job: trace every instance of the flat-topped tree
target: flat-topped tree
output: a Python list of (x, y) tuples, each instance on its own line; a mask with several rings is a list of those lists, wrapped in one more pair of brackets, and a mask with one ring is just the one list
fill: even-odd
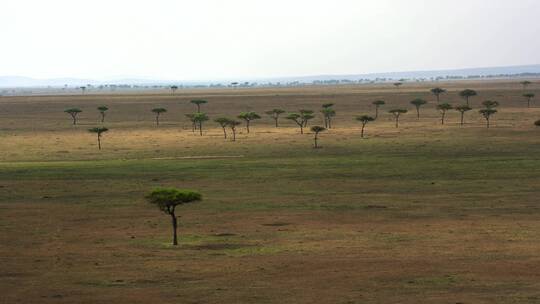
[(274, 118), (275, 124), (276, 129), (279, 126), (278, 121), (281, 114), (285, 113), (285, 111), (281, 109), (274, 109), (270, 111), (266, 111), (265, 114), (269, 115), (273, 120)]
[(440, 95), (445, 93), (446, 91), (446, 90), (439, 87), (435, 87), (437, 88), (434, 88), (430, 90), (432, 94), (436, 96), (437, 102), (438, 104), (440, 101)]
[(372, 104), (375, 105), (375, 117), (373, 118), (377, 119), (378, 117), (378, 115), (379, 107), (385, 104), (385, 101), (381, 100), (375, 100), (377, 101), (373, 101)]
[(364, 115), (356, 117), (356, 120), (361, 122), (362, 123), (361, 134), (362, 139), (364, 136), (364, 129), (367, 123), (376, 119), (372, 117), (367, 115)]
[(326, 128), (331, 129), (332, 127), (332, 119), (336, 114), (335, 110), (333, 108), (329, 107), (323, 107), (323, 108), (321, 111), (322, 115), (323, 114), (325, 126)]
[(85, 94), (85, 92), (87, 88), (86, 86), (82, 86), (78, 88), (80, 89), (82, 94)]
[(323, 109), (328, 108), (330, 108), (334, 106), (334, 103), (326, 103), (322, 105), (322, 107)]
[(78, 114), (82, 112), (82, 110), (78, 108), (69, 108), (71, 109), (66, 109), (64, 112), (69, 114), (72, 117), (73, 125), (76, 125), (77, 123)]
[(423, 99), (419, 98), (413, 99), (410, 103), (415, 106), (417, 114), (417, 119), (421, 118), (420, 117), (420, 107), (428, 103), (427, 102), (427, 101)]
[(201, 107), (201, 105), (205, 104), (208, 102), (205, 100), (200, 99), (190, 100), (191, 103), (196, 105), (197, 107), (197, 112), (200, 113)]
[(155, 108), (151, 110), (151, 111), (156, 114), (155, 121), (156, 121), (156, 125), (159, 126), (159, 123), (160, 115), (167, 112), (167, 109), (163, 108)]
[(396, 82), (392, 84), (397, 88), (398, 88), (404, 84), (401, 82)]
[(303, 114), (295, 113), (289, 113), (285, 118), (294, 121), (300, 128), (300, 133), (303, 134), (303, 129), (304, 127), (307, 123), (307, 121), (314, 118), (314, 115), (310, 114), (304, 112)]
[(107, 110), (108, 112), (108, 107), (106, 106), (100, 106), (96, 109), (100, 112), (101, 117), (101, 121), (103, 124), (106, 114)]
[(185, 204), (196, 202), (202, 200), (202, 195), (199, 193), (194, 191), (172, 188), (156, 188), (146, 196), (147, 201), (152, 204), (157, 206), (160, 210), (167, 214), (171, 216), (173, 231), (173, 245), (178, 245), (177, 232), (177, 218), (175, 213), (176, 207)]
[(531, 83), (531, 82), (526, 80), (519, 83), (523, 86), (523, 90), (525, 90)]
[(319, 133), (325, 131), (326, 129), (326, 128), (319, 126), (313, 126), (312, 128), (311, 126), (311, 131), (314, 132), (314, 147), (315, 149), (319, 148), (318, 143), (318, 137)]
[(174, 85), (173, 85), (171, 86), (170, 87), (171, 93), (173, 96), (178, 89), (178, 86)]
[(488, 129), (490, 126), (490, 117), (496, 113), (497, 113), (497, 110), (493, 108), (485, 108), (487, 109), (483, 109), (479, 110), (479, 112), (486, 120), (486, 125)]
[(464, 116), (465, 112), (472, 110), (472, 108), (467, 105), (459, 105), (455, 107), (455, 110), (459, 111), (461, 116), (460, 125), (463, 126), (464, 122)]
[(227, 124), (230, 128), (233, 134), (232, 142), (236, 140), (236, 127), (242, 124), (240, 123), (242, 122), (235, 120), (229, 120)]
[(408, 112), (406, 109), (393, 109), (389, 111), (388, 112), (394, 115), (395, 123), (396, 128), (398, 128), (399, 123), (399, 119), (402, 113), (403, 114), (404, 114)]
[(204, 135), (203, 134), (202, 128), (203, 122), (208, 121), (209, 119), (209, 117), (204, 113), (195, 113), (193, 117), (194, 122), (198, 125), (198, 128), (200, 132), (200, 136)]
[(246, 123), (246, 127), (247, 133), (250, 133), (250, 122), (254, 120), (262, 118), (257, 113), (253, 112), (242, 112), (238, 117), (239, 119), (243, 119)]
[(525, 93), (527, 94), (523, 94), (523, 98), (524, 96), (527, 100), (527, 107), (530, 108), (530, 103), (533, 97), (534, 99), (535, 95), (534, 93)]
[(437, 108), (441, 114), (441, 124), (444, 125), (445, 120), (445, 116), (447, 111), (452, 109), (454, 107), (448, 103), (437, 104)]
[(469, 106), (470, 105), (469, 100), (472, 97), (477, 96), (477, 92), (473, 90), (469, 89), (466, 89), (459, 92), (460, 97), (464, 99), (466, 102), (467, 106)]
[(97, 127), (93, 128), (87, 130), (90, 131), (88, 132), (97, 134), (98, 148), (100, 151), (101, 149), (101, 138), (102, 134), (108, 131), (110, 129), (103, 127)]
[(220, 117), (213, 120), (217, 123), (222, 127), (223, 131), (225, 140), (226, 138), (227, 140), (227, 135), (226, 128), (228, 125), (230, 121), (230, 119), (225, 117)]
[(499, 102), (490, 100), (486, 100), (482, 102), (482, 104), (485, 108), (490, 109), (495, 108), (499, 106)]

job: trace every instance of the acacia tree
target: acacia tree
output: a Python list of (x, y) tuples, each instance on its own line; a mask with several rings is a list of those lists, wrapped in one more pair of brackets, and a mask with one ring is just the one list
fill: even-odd
[(421, 118), (420, 117), (420, 107), (428, 103), (426, 102), (428, 101), (418, 98), (415, 99), (410, 102), (410, 103), (415, 106), (417, 113), (417, 119)]
[(473, 90), (469, 89), (465, 89), (465, 90), (459, 92), (460, 97), (466, 100), (467, 107), (468, 106), (470, 105), (469, 100), (469, 98), (473, 97), (477, 95), (477, 92)]
[(69, 108), (71, 109), (67, 109), (63, 112), (70, 114), (68, 115), (71, 115), (73, 121), (73, 125), (76, 125), (77, 123), (77, 115), (83, 111), (78, 108)]
[(170, 86), (171, 93), (173, 96), (178, 88), (178, 86), (174, 85), (172, 86)]
[(399, 89), (400, 86), (404, 84), (401, 82), (396, 82), (392, 84), (394, 85), (394, 86)]
[(322, 115), (323, 113), (324, 119), (325, 127), (329, 129), (333, 128), (331, 126), (332, 116), (333, 118), (336, 114), (335, 110), (330, 107), (332, 106), (326, 107), (323, 106), (323, 108), (321, 111)]
[(356, 117), (356, 120), (360, 121), (362, 123), (361, 134), (362, 139), (364, 136), (364, 129), (367, 123), (376, 119), (372, 117), (367, 115), (364, 115)]
[(227, 140), (227, 135), (226, 128), (228, 125), (230, 121), (230, 119), (225, 117), (220, 117), (213, 120), (217, 123), (222, 127), (223, 131), (225, 140), (226, 138)]
[(307, 124), (309, 120), (314, 118), (315, 116), (312, 114), (315, 113), (311, 110), (301, 109), (299, 111), (301, 116), (304, 123), (303, 127), (307, 127)]
[(482, 104), (485, 108), (490, 109), (495, 108), (499, 106), (499, 102), (490, 100), (485, 100)]
[(203, 135), (202, 126), (203, 122), (208, 121), (209, 119), (209, 117), (204, 113), (195, 113), (193, 117), (194, 122), (197, 124), (199, 129), (200, 135), (201, 136)]
[(392, 114), (393, 114), (395, 119), (395, 124), (396, 128), (398, 128), (399, 120), (400, 115), (409, 112), (405, 109), (393, 109), (388, 112)]
[(523, 86), (523, 90), (525, 90), (531, 83), (531, 82), (526, 80), (519, 83)]
[(311, 131), (315, 133), (314, 138), (314, 147), (315, 149), (319, 148), (318, 143), (318, 137), (319, 133), (325, 131), (326, 129), (326, 128), (319, 126), (313, 126), (312, 128), (311, 126)]
[(146, 197), (149, 203), (156, 205), (160, 210), (167, 214), (171, 216), (173, 231), (173, 245), (178, 245), (177, 234), (177, 218), (175, 212), (177, 206), (202, 200), (202, 195), (197, 192), (189, 190), (185, 190), (173, 188), (157, 188), (150, 192)]
[(196, 99), (197, 100), (192, 100), (190, 101), (191, 103), (196, 105), (197, 107), (197, 113), (200, 113), (201, 107), (202, 104), (206, 104), (207, 102), (206, 100)]
[(447, 111), (452, 109), (452, 105), (451, 105), (448, 103), (443, 103), (438, 105), (437, 104), (437, 109), (440, 111), (441, 115), (441, 124), (444, 125), (445, 117)]
[(490, 118), (493, 114), (497, 113), (497, 110), (493, 108), (485, 108), (487, 109), (483, 109), (479, 110), (479, 112), (486, 120), (486, 125), (488, 129), (490, 126)]
[(106, 112), (107, 110), (108, 112), (108, 107), (106, 106), (100, 106), (96, 109), (100, 112), (101, 116), (101, 122), (103, 123), (105, 118)]
[(436, 96), (437, 102), (438, 104), (440, 101), (440, 95), (446, 92), (446, 90), (438, 87), (431, 89), (431, 93)]
[(159, 126), (159, 120), (160, 116), (162, 113), (166, 113), (167, 111), (167, 109), (163, 108), (155, 108), (151, 110), (152, 112), (156, 114), (156, 119), (155, 117), (156, 125)]
[(79, 87), (81, 90), (82, 94), (86, 94), (85, 93), (87, 87), (86, 86), (83, 86)]
[(459, 111), (461, 116), (460, 125), (463, 126), (464, 122), (464, 116), (465, 112), (472, 110), (472, 108), (467, 105), (459, 105), (455, 107), (455, 110)]
[(234, 120), (229, 120), (227, 124), (230, 127), (233, 134), (233, 138), (232, 141), (235, 141), (236, 139), (236, 127), (242, 124), (241, 123), (241, 122)]
[(304, 112), (303, 114), (301, 113), (289, 113), (285, 118), (294, 121), (300, 128), (300, 133), (303, 134), (303, 129), (304, 127), (307, 123), (307, 121), (315, 117), (311, 114), (308, 114)]
[(250, 133), (250, 128), (249, 130), (250, 124), (250, 122), (253, 120), (259, 119), (262, 117), (257, 114), (258, 113), (252, 112), (242, 112), (239, 116), (238, 114), (238, 118), (242, 119), (246, 121), (246, 125), (247, 133)]
[(106, 132), (110, 129), (103, 127), (95, 127), (87, 130), (90, 131), (88, 132), (97, 134), (98, 148), (100, 151), (101, 149), (101, 139), (102, 133)]
[(527, 107), (530, 108), (530, 103), (531, 99), (535, 97), (535, 94), (533, 93), (525, 93), (527, 94), (523, 94), (523, 98), (524, 96), (527, 100)]
[(276, 129), (279, 125), (278, 124), (279, 116), (284, 113), (285, 113), (285, 111), (281, 109), (274, 109), (270, 111), (266, 111), (265, 114), (269, 115), (273, 120), (274, 118), (275, 124)]
[(375, 119), (379, 118), (378, 117), (378, 115), (379, 107), (385, 104), (385, 101), (381, 100), (375, 100), (377, 101), (373, 101), (372, 104), (375, 105)]

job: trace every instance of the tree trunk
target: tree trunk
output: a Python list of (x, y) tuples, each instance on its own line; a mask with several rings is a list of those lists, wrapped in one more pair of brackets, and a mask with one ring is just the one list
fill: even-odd
[(197, 104), (197, 113), (200, 113), (200, 106), (201, 105)]
[(461, 112), (461, 126), (463, 126), (464, 122), (464, 112)]
[(76, 125), (77, 124), (76, 115), (72, 115), (73, 123), (73, 125)]
[(232, 129), (233, 133), (233, 140), (231, 141), (235, 141), (236, 137), (236, 130), (234, 129)]
[(487, 128), (489, 128), (490, 127), (490, 123), (489, 118), (486, 118), (487, 124)]
[(332, 128), (331, 123), (331, 119), (329, 116), (328, 121), (328, 129), (331, 129)]
[(227, 135), (225, 127), (221, 127), (223, 128), (224, 138), (227, 139)]
[(379, 107), (380, 106), (376, 105), (376, 110), (375, 119), (379, 118), (378, 117), (378, 111)]
[(441, 115), (441, 124), (444, 125), (445, 112), (444, 111)]
[(101, 119), (101, 123), (103, 123), (105, 118), (105, 113), (101, 113), (102, 118)]
[(247, 133), (250, 133), (249, 124), (250, 126), (250, 121), (248, 120), (246, 120), (246, 125)]
[(416, 107), (417, 113), (417, 120), (420, 118), (419, 107)]
[(156, 117), (156, 125), (159, 126), (159, 114), (157, 114)]
[(317, 144), (318, 137), (318, 133), (316, 133), (314, 139), (314, 148), (317, 149), (318, 147), (318, 142)]
[(528, 98), (527, 101), (527, 107), (530, 108), (530, 100), (532, 99)]
[(177, 219), (174, 212), (174, 208), (171, 213), (172, 224), (173, 230), (173, 245), (178, 245), (177, 236)]
[(469, 96), (466, 96), (466, 103), (468, 107), (469, 105)]
[(203, 135), (202, 130), (202, 123), (200, 120), (199, 125), (200, 136), (202, 136)]
[(364, 137), (364, 133), (365, 123), (363, 123), (362, 125), (361, 134), (362, 139)]
[(396, 116), (395, 120), (395, 124), (396, 128), (398, 128), (398, 124), (399, 116)]
[(278, 125), (278, 117), (274, 117), (275, 121), (275, 126), (277, 129)]
[(101, 135), (98, 133), (97, 139), (98, 141), (98, 149), (101, 150), (101, 144), (100, 139)]
[(303, 124), (304, 123), (300, 124), (301, 134), (303, 134)]

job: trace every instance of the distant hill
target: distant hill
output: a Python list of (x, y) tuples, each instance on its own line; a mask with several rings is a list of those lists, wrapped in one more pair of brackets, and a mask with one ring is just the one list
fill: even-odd
[[(440, 77), (479, 77), (503, 75), (509, 76), (514, 75), (540, 74), (540, 64), (534, 65), (512, 66), (440, 70), (377, 73), (359, 74), (327, 75), (303, 76), (248, 79), (242, 79), (242, 81), (257, 82), (288, 83), (292, 82), (309, 83), (318, 81), (341, 80), (345, 79), (353, 81), (363, 80), (388, 79), (430, 79)], [(207, 80), (209, 81), (188, 81), (144, 79), (132, 78), (101, 80), (70, 78), (38, 79), (20, 76), (0, 76), (0, 87), (45, 87), (49, 86), (54, 87), (61, 87), (65, 85), (72, 86), (83, 86), (88, 84), (95, 85), (113, 84), (136, 85), (168, 85), (172, 84), (195, 85), (207, 85), (213, 83), (229, 84), (229, 81)]]

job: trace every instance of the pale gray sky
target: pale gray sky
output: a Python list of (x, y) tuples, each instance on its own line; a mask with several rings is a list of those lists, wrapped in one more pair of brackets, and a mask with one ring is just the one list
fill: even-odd
[(164, 79), (191, 80), (332, 74), (343, 74), (530, 64), (540, 63), (540, 1), (536, 0), (252, 0), (125, 0), (2, 0), (0, 7), (0, 75), (18, 75), (42, 78), (61, 77), (85, 77), (98, 79), (131, 76)]

